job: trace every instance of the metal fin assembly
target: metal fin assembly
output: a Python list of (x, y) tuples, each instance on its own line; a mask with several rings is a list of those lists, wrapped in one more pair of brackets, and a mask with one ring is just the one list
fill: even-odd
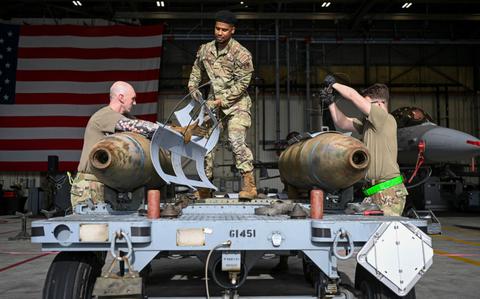
[[(202, 98), (194, 99), (193, 95), (190, 102), (183, 108), (173, 113), (181, 128), (185, 128), (185, 132), (178, 129), (174, 130), (172, 125), (169, 125), (170, 119), (164, 124), (159, 123), (159, 127), (153, 135), (150, 146), (152, 162), (156, 171), (167, 184), (173, 183), (187, 186), (193, 189), (200, 188), (218, 189), (211, 183), (206, 175), (204, 167), (204, 160), (206, 155), (214, 148), (218, 141), (220, 133), (220, 129), (218, 125), (218, 121), (215, 115)], [(161, 165), (159, 158), (159, 152), (161, 148), (170, 152), (172, 166), (175, 174), (167, 174)], [(190, 125), (196, 123), (200, 126), (204, 125), (208, 119), (210, 129), (206, 136), (195, 135), (195, 131), (191, 132), (187, 132)], [(198, 177), (199, 179), (188, 177), (184, 172), (181, 158), (190, 160), (195, 163), (195, 167), (197, 174), (191, 177)], [(184, 99), (192, 95), (190, 93)]]

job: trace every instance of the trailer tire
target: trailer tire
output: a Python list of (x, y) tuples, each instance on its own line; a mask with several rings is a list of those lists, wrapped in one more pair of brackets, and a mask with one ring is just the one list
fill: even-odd
[(380, 281), (375, 278), (372, 274), (359, 264), (357, 264), (355, 274), (355, 289), (362, 291), (362, 298), (367, 299), (415, 299), (416, 297), (414, 287), (406, 296), (399, 296), (392, 291)]
[(91, 299), (93, 288), (97, 277), (100, 276), (104, 261), (101, 257), (95, 253), (89, 252), (60, 252), (55, 258), (49, 268), (46, 278), (43, 290), (43, 299)]

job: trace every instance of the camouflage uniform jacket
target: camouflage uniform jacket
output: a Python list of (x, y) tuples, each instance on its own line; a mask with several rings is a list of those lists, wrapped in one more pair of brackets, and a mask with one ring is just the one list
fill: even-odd
[(222, 111), (227, 115), (235, 111), (244, 111), (249, 112), (252, 104), (247, 91), (253, 72), (253, 68), (252, 57), (249, 51), (238, 42), (231, 38), (226, 47), (217, 53), (215, 41), (204, 44), (199, 48), (190, 76), (188, 84), (189, 90), (198, 87), (203, 80), (207, 78), (211, 81), (209, 99), (220, 99)]

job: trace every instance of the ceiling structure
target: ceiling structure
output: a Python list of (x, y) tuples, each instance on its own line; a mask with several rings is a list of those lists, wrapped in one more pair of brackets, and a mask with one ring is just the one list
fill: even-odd
[[(75, 1), (59, 0), (36, 1), (32, 0), (1, 0), (0, 5), (0, 21), (9, 21), (16, 19), (42, 18), (59, 20), (67, 18), (96, 19), (103, 19), (119, 23), (148, 24), (167, 23), (167, 34), (195, 34), (210, 33), (212, 26), (210, 21), (215, 11), (222, 9), (230, 9), (236, 13), (241, 22), (237, 31), (244, 34), (275, 34), (275, 19), (280, 23), (281, 33), (296, 37), (306, 36), (317, 37), (378, 39), (383, 38), (438, 39), (471, 41), (480, 40), (480, 31), (478, 27), (480, 20), (480, 0), (422, 0), (418, 1), (392, 0), (369, 0), (291, 1), (245, 0), (226, 1), (210, 0), (197, 1), (187, 0), (136, 0), (124, 1), (108, 0), (104, 1), (88, 0), (80, 0), (81, 6)], [(410, 3), (408, 8), (403, 7)]]

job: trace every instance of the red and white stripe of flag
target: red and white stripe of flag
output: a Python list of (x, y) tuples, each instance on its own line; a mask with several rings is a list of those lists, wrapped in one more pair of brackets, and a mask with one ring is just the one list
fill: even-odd
[(22, 26), (20, 32), (16, 78), (16, 97), (14, 105), (2, 105), (0, 111), (0, 171), (46, 171), (48, 155), (59, 155), (60, 170), (76, 170), (82, 146), (84, 129), (90, 116), (100, 108), (108, 104), (108, 92), (112, 83), (119, 80), (126, 81), (133, 85), (137, 93), (137, 103), (132, 113), (139, 118), (152, 121), (156, 121), (158, 88), (163, 26), (148, 26), (144, 27), (118, 26), (88, 27), (69, 25), (49, 26)]

